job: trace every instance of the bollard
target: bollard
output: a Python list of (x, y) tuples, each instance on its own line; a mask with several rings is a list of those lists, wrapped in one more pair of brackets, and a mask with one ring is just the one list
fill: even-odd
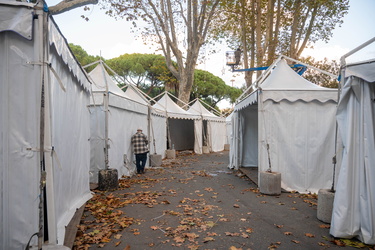
[(98, 189), (102, 191), (114, 190), (117, 189), (119, 184), (118, 179), (118, 173), (117, 169), (107, 169), (105, 170), (100, 170), (98, 176)]
[(280, 195), (281, 193), (281, 173), (277, 172), (267, 172), (261, 171), (260, 174), (259, 179), (260, 177), (259, 184), (260, 184), (259, 188), (261, 193), (269, 195)]
[(318, 197), (317, 214), (317, 218), (323, 222), (327, 223), (331, 223), (332, 214), (334, 198), (334, 192), (331, 191), (331, 189), (320, 189), (318, 192)]

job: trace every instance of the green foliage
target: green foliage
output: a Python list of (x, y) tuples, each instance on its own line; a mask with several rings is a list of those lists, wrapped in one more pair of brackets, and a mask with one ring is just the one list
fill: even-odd
[[(89, 55), (88, 54), (81, 46), (72, 44), (73, 43), (69, 43), (69, 46), (74, 55), (80, 64), (83, 66), (87, 65), (96, 61), (100, 60), (100, 58), (99, 56), (95, 56)], [(85, 68), (86, 72), (89, 72), (95, 68), (95, 64), (94, 66), (92, 66)]]
[[(312, 82), (316, 84), (324, 87), (333, 88), (338, 88), (338, 82), (337, 78), (335, 79), (325, 74), (324, 74), (312, 69), (308, 69), (305, 73), (304, 71), (303, 77)], [(324, 60), (317, 61), (313, 58), (310, 56), (305, 58), (301, 58), (301, 61), (309, 65), (313, 66), (317, 68), (338, 76), (339, 74), (339, 69), (340, 67), (337, 61), (333, 60), (334, 61), (330, 61), (326, 58), (324, 58)]]
[(196, 69), (194, 75), (194, 81), (192, 90), (190, 100), (194, 100), (195, 98), (199, 98), (203, 100), (212, 106), (216, 106), (218, 102), (224, 99), (229, 99), (231, 103), (234, 103), (241, 93), (241, 90), (227, 85), (225, 83), (222, 79), (206, 71)]
[(115, 58), (111, 59), (106, 62), (108, 66), (112, 68), (117, 74), (121, 76), (126, 83), (131, 83), (135, 85), (144, 91), (152, 97), (165, 90), (164, 89), (165, 85), (170, 86), (175, 85), (177, 81), (175, 77), (171, 74), (166, 65), (164, 57), (160, 55), (150, 54), (143, 54), (135, 53), (133, 54), (125, 54)]

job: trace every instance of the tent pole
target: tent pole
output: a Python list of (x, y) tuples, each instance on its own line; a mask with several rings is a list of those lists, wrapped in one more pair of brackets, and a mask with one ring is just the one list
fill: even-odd
[[(104, 77), (104, 78), (106, 89), (105, 91), (103, 101), (104, 99), (105, 119), (105, 148), (104, 146), (105, 167), (106, 171), (109, 167), (109, 154), (108, 156), (109, 145), (108, 141), (109, 141), (108, 123), (109, 115), (109, 94), (108, 83), (106, 77)], [(102, 66), (103, 76), (105, 76), (105, 70)], [(101, 60), (100, 63), (102, 63)]]

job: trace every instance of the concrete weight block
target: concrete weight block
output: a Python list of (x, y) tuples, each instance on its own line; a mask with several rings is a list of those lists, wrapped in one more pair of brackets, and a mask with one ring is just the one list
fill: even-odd
[(150, 154), (150, 158), (151, 166), (154, 167), (160, 167), (162, 162), (162, 156), (158, 154)]
[(281, 173), (277, 172), (269, 172), (261, 171), (259, 176), (260, 192), (264, 194), (271, 195), (280, 195), (281, 193)]
[(166, 150), (166, 153), (167, 159), (175, 159), (176, 157), (176, 153), (175, 149), (168, 149), (170, 150)]
[(203, 146), (202, 149), (204, 154), (206, 154), (210, 153), (209, 148), (208, 146)]
[(98, 189), (102, 191), (114, 190), (118, 188), (119, 184), (118, 179), (118, 173), (117, 169), (106, 169), (104, 170), (100, 170), (98, 174)]
[(318, 192), (318, 197), (317, 214), (317, 218), (323, 222), (327, 223), (331, 223), (332, 213), (333, 208), (334, 196), (335, 193), (330, 190), (332, 189), (320, 189)]

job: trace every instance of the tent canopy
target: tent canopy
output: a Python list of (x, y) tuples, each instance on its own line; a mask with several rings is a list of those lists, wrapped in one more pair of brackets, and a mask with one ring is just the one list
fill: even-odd
[(220, 122), (225, 122), (225, 118), (220, 117), (216, 115), (211, 112), (205, 107), (204, 106), (199, 99), (196, 99), (193, 105), (190, 106), (188, 110), (191, 113), (196, 115), (200, 115), (204, 120), (208, 120)]
[(166, 91), (163, 95), (153, 106), (154, 109), (159, 110), (166, 112), (167, 116), (171, 118), (178, 119), (191, 119), (195, 120), (196, 119), (200, 119), (200, 116), (198, 115), (185, 110), (176, 104), (169, 96), (170, 94)]

